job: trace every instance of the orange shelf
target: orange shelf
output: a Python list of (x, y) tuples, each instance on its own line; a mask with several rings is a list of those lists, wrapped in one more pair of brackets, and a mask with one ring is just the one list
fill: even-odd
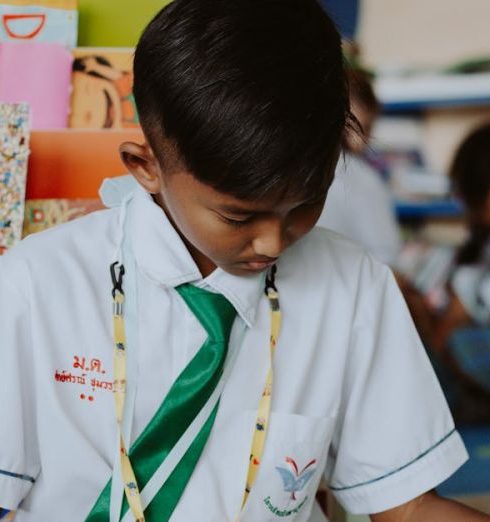
[(143, 138), (141, 131), (125, 130), (78, 130), (69, 129), (57, 131), (32, 131), (30, 141), (30, 153), (27, 183), (27, 199), (60, 198), (97, 198), (98, 190), (103, 179), (109, 177), (114, 177), (125, 174), (126, 170), (119, 156), (118, 147), (123, 141), (131, 141), (142, 142)]

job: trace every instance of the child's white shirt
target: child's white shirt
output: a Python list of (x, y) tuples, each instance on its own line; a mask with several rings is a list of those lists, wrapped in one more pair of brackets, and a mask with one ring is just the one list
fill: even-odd
[(488, 325), (490, 322), (490, 243), (486, 246), (481, 260), (475, 263), (457, 266), (452, 274), (451, 283), (452, 288), (470, 317), (477, 323), (481, 325)]
[[(339, 500), (352, 513), (374, 513), (399, 505), (430, 489), (452, 474), (468, 457), (391, 272), (352, 243), (328, 231), (316, 229), (290, 248), (279, 260), (277, 282), (283, 314), (283, 325), (274, 363), (275, 374), (271, 422), (259, 474), (240, 521), (251, 522), (281, 520), (307, 521), (322, 472)], [(111, 282), (109, 268), (116, 246), (119, 208), (112, 208), (31, 237), (0, 259), (0, 441), (0, 506), (18, 510), (16, 522), (84, 520), (111, 476), (116, 430), (112, 378)], [(235, 277), (218, 269), (203, 281), (192, 258), (160, 208), (138, 187), (128, 207), (128, 230), (137, 267), (138, 319), (138, 343), (128, 348), (136, 353), (138, 374), (132, 441), (143, 431), (173, 382), (205, 340), (204, 332), (173, 287), (184, 282), (197, 283), (224, 294), (238, 311), (230, 343), (240, 342), (238, 358), (223, 393), (213, 431), (171, 520), (213, 522), (234, 520), (241, 503), (259, 397), (262, 392), (269, 359), (269, 305), (263, 293), (264, 276)], [(316, 473), (292, 499), (277, 468), (290, 466), (285, 458), (292, 459), (300, 469), (314, 459)]]
[(368, 163), (352, 154), (346, 154), (345, 158), (341, 158), (336, 169), (334, 180), (329, 190), (324, 209), (317, 224), (339, 233), (363, 246), (377, 259), (392, 266), (394, 265), (401, 250), (402, 244), (401, 235), (396, 219), (393, 199), (386, 184), (382, 180), (380, 175), (371, 168)]

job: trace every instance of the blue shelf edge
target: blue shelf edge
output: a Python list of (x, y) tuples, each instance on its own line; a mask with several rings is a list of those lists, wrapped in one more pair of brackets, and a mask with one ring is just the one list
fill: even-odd
[(458, 217), (462, 216), (463, 210), (462, 204), (457, 201), (448, 199), (446, 200), (438, 200), (418, 202), (416, 201), (405, 201), (399, 200), (395, 201), (395, 211), (398, 218), (414, 218), (437, 217)]
[(480, 98), (470, 98), (440, 99), (429, 99), (409, 101), (391, 102), (382, 103), (382, 111), (386, 113), (412, 112), (436, 108), (453, 108), (464, 107), (483, 106), (490, 105), (490, 97), (484, 97)]

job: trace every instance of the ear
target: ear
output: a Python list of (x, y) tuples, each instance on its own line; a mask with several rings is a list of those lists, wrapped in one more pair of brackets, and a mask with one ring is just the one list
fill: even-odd
[(129, 171), (148, 193), (155, 194), (161, 192), (162, 186), (162, 181), (159, 163), (155, 157), (151, 148), (147, 143), (141, 145), (131, 142), (125, 142), (120, 145), (119, 150), (121, 158), (123, 162)]

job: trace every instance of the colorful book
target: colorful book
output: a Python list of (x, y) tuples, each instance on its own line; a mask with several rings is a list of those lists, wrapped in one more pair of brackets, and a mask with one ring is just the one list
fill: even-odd
[(83, 216), (91, 212), (104, 208), (102, 202), (98, 199), (38, 199), (36, 200), (27, 200), (25, 206), (25, 214), (23, 232), (24, 237), (33, 233), (36, 233), (62, 223), (64, 223)]
[(5, 42), (0, 45), (0, 101), (12, 103), (27, 102), (31, 109), (31, 125), (33, 129), (47, 129), (66, 128), (69, 110), (72, 57), (71, 53), (59, 44), (35, 42), (27, 42), (21, 43)]
[(27, 188), (27, 199), (65, 198), (63, 199), (97, 198), (100, 185), (105, 178), (121, 176), (127, 173), (126, 168), (120, 158), (119, 151), (120, 144), (127, 141), (140, 142), (144, 139), (140, 130), (89, 130), (67, 129), (54, 131), (35, 131), (31, 134), (28, 183)]
[(73, 51), (74, 60), (73, 64), (71, 112), (69, 122), (69, 128), (102, 129), (139, 128), (139, 122), (132, 90), (133, 78), (132, 67), (134, 50), (130, 48), (112, 49), (90, 48), (78, 48)]
[(0, 254), (12, 247), (21, 239), (26, 185), (27, 164), (29, 153), (29, 107), (25, 104), (2, 104), (0, 106)]
[(35, 42), (56, 43), (69, 48), (75, 47), (77, 43), (78, 31), (78, 21), (77, 0), (5, 0), (0, 3), (0, 42), (12, 41), (17, 42)]

